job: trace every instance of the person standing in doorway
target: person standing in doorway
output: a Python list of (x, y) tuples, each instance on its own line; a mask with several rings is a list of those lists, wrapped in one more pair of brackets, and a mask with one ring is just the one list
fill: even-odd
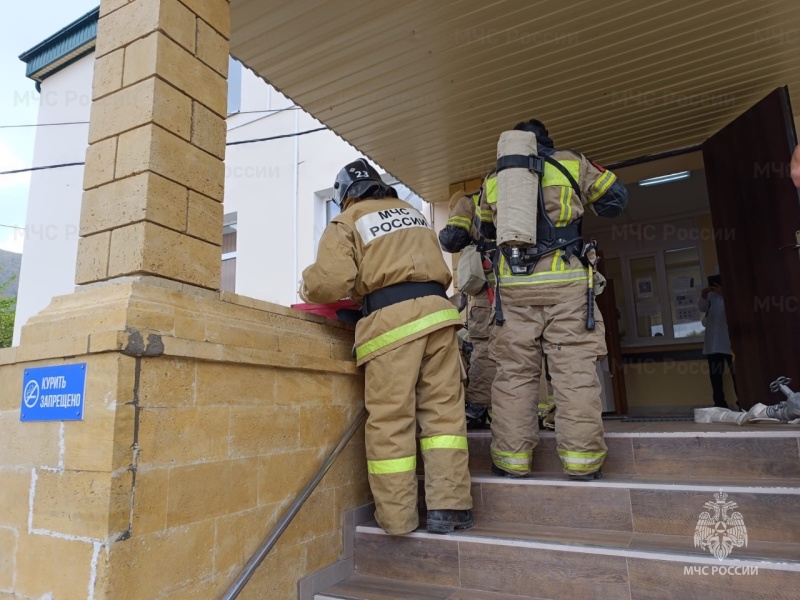
[(718, 268), (709, 280), (709, 286), (702, 290), (698, 305), (700, 311), (706, 313), (704, 320), (705, 330), (703, 353), (707, 358), (712, 389), (713, 399), (715, 407), (728, 408), (725, 398), (723, 381), (724, 367), (726, 363), (733, 379), (735, 388), (735, 379), (733, 357), (730, 342), (725, 309), (723, 292)]

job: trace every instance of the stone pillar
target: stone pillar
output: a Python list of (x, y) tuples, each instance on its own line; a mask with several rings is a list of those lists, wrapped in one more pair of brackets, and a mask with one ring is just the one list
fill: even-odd
[[(20, 347), (0, 350), (0, 598), (152, 600), (219, 598), (360, 409), (364, 381), (352, 358), (353, 327), (219, 290), (228, 48), (230, 8), (227, 0), (102, 0), (81, 222), (76, 292), (58, 298), (23, 326)], [(295, 598), (298, 579), (341, 558), (352, 558), (352, 545), (343, 543), (341, 513), (368, 500), (363, 437), (350, 444), (240, 597), (264, 600)], [(77, 421), (20, 422), (24, 371), (28, 368), (85, 362), (84, 419)]]
[(152, 275), (213, 290), (220, 288), (224, 171), (230, 19), (229, 0), (101, 0), (91, 114), (84, 183), (76, 282), (86, 284), (134, 275)]

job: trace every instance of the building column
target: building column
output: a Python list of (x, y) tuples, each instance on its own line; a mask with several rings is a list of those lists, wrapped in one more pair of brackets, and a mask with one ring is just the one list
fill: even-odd
[[(220, 281), (227, 69), (230, 10), (227, 0), (102, 0), (101, 6), (77, 268), (78, 290), (55, 299), (22, 327), (20, 346), (0, 351), (0, 597), (124, 599), (219, 598), (358, 412), (364, 379), (352, 358), (353, 327), (218, 290)], [(364, 445), (362, 437), (350, 443), (249, 584), (242, 597), (276, 600), (296, 597), (299, 579), (353, 554), (342, 541), (342, 512), (368, 501)], [(81, 420), (21, 422), (26, 370), (81, 363), (85, 379)]]
[(220, 289), (220, 249), (222, 240), (224, 171), (230, 19), (229, 0), (102, 0), (98, 28), (92, 103), (82, 205), (76, 283), (87, 284), (138, 275), (151, 275), (212, 290)]

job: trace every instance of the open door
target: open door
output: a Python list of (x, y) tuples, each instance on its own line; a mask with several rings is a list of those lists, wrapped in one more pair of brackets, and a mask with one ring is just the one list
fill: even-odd
[(607, 279), (607, 286), (603, 294), (596, 297), (596, 302), (605, 322), (605, 337), (607, 348), (607, 366), (611, 381), (610, 391), (613, 395), (615, 414), (624, 415), (628, 412), (627, 398), (625, 385), (618, 317), (618, 311), (614, 286), (614, 281), (608, 277), (604, 252), (601, 248), (598, 252), (598, 270)]
[(783, 399), (782, 395), (769, 393), (769, 384), (779, 376), (791, 377), (797, 387), (800, 383), (800, 262), (797, 250), (783, 248), (797, 243), (796, 232), (800, 231), (800, 200), (789, 176), (789, 163), (796, 139), (787, 87), (777, 89), (709, 139), (702, 146), (710, 205), (732, 348), (735, 355), (737, 394), (740, 405), (744, 410), (759, 402), (773, 404)]
[[(613, 280), (608, 280), (606, 288), (602, 294), (596, 298), (597, 304), (604, 320), (607, 351), (608, 366), (611, 378), (614, 403), (616, 414), (622, 415), (627, 414), (628, 410), (622, 358), (619, 328), (617, 314), (617, 308), (614, 290), (614, 284)], [(599, 264), (603, 264), (602, 260)]]

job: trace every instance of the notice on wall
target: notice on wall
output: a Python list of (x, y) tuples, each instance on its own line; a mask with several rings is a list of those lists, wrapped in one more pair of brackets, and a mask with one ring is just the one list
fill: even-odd
[(660, 306), (657, 300), (648, 299), (636, 303), (636, 312), (638, 318), (660, 316)]
[(652, 277), (642, 277), (636, 279), (636, 298), (640, 300), (644, 299), (648, 299), (653, 297), (653, 281)]
[(670, 279), (670, 292), (674, 309), (673, 320), (678, 324), (694, 322), (700, 319), (699, 312), (697, 305), (698, 290), (694, 286), (694, 278), (689, 276), (677, 276)]
[(678, 276), (672, 278), (671, 283), (671, 289), (676, 292), (681, 291), (687, 290), (693, 288), (694, 278), (687, 276)]
[(23, 379), (23, 390), (21, 402), (20, 421), (52, 421), (83, 420), (86, 378), (86, 363), (78, 363), (25, 369)]
[(675, 319), (677, 323), (687, 323), (699, 321), (700, 317), (698, 309), (695, 307), (689, 307), (687, 308), (680, 308), (676, 311), (676, 315)]

